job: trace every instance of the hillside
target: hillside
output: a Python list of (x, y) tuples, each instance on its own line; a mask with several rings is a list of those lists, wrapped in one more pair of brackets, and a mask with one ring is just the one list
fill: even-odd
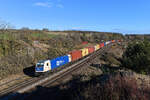
[[(94, 61), (91, 65), (86, 65), (88, 66), (81, 69), (81, 70), (70, 75), (70, 79), (63, 80), (60, 84), (53, 87), (43, 87), (37, 88), (36, 93), (37, 93), (36, 97), (31, 99), (35, 100), (35, 98), (38, 100), (43, 99), (43, 94), (45, 100), (49, 99), (50, 97), (58, 100), (62, 99), (79, 100), (79, 99), (86, 100), (108, 100), (106, 99), (115, 100), (123, 100), (127, 99), (138, 100), (149, 100), (150, 94), (149, 96), (150, 90), (150, 81), (149, 75), (144, 75), (140, 73), (136, 73), (136, 70), (132, 70), (132, 68), (127, 67), (122, 64), (125, 52), (128, 50), (130, 55), (130, 49), (128, 49), (129, 44), (133, 42), (135, 46), (138, 43), (144, 43), (137, 39), (133, 38), (133, 40), (121, 34), (117, 33), (96, 32), (82, 31), (56, 31), (26, 30), (0, 30), (0, 61), (1, 61), (0, 68), (0, 83), (4, 83), (16, 78), (25, 75), (27, 71), (28, 75), (32, 74), (31, 69), (33, 70), (35, 64), (40, 60), (46, 59), (50, 59), (66, 54), (70, 51), (93, 45), (97, 43), (103, 42), (105, 41), (114, 39), (125, 40), (125, 41), (111, 45), (110, 49), (103, 52), (103, 54), (99, 55)], [(135, 47), (136, 52), (141, 51), (142, 53), (146, 53), (149, 58), (149, 46), (145, 45), (147, 48), (137, 50)], [(55, 93), (51, 94), (52, 93), (48, 91), (58, 91)], [(84, 44), (84, 42), (88, 42), (88, 44)], [(145, 42), (149, 44), (149, 41)], [(52, 95), (44, 95), (46, 94), (50, 94)], [(140, 61), (139, 56), (137, 57)], [(144, 66), (143, 68), (148, 68)], [(131, 52), (134, 54), (135, 52)]]
[(29, 100), (49, 100), (49, 98), (57, 100), (109, 100), (149, 100), (150, 96), (150, 79), (148, 75), (144, 75), (133, 72), (133, 70), (125, 69), (124, 67), (120, 67), (122, 57), (124, 50), (124, 46), (128, 44), (122, 42), (121, 46), (118, 42), (118, 44), (112, 45), (112, 47), (104, 52), (105, 53), (101, 54), (96, 58), (94, 60), (91, 64), (87, 65), (79, 70), (74, 72), (70, 75), (68, 77), (62, 78), (60, 82), (57, 82), (51, 85), (46, 86), (42, 86), (36, 87), (35, 91), (23, 94), (22, 95), (28, 94), (33, 96), (25, 98), (25, 100), (31, 99)]
[(0, 79), (10, 75), (15, 74), (22, 73), (24, 68), (31, 67), (29, 66), (34, 66), (37, 61), (44, 59), (51, 59), (58, 56), (66, 54), (70, 51), (75, 49), (79, 49), (83, 47), (86, 45), (82, 45), (82, 42), (86, 41), (88, 42), (87, 46), (90, 45), (97, 43), (100, 43), (101, 41), (105, 41), (113, 39), (121, 39), (125, 38), (121, 34), (117, 33), (94, 32), (82, 31), (51, 31), (31, 30), (0, 30), (0, 63), (1, 61), (0, 68)]

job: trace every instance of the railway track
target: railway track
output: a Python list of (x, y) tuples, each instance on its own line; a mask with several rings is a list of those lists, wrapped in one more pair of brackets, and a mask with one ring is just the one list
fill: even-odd
[(0, 91), (0, 97), (5, 97), (3, 96), (9, 95), (9, 94), (14, 92), (22, 87), (23, 87), (34, 82), (38, 81), (40, 78), (31, 78), (31, 79), (21, 82), (23, 83), (17, 84), (11, 87), (4, 90)]
[[(87, 65), (92, 63), (98, 56), (99, 55), (104, 53), (99, 52), (102, 51), (109, 49), (110, 48), (106, 48), (104, 49), (103, 49), (99, 51), (93, 55), (88, 58), (87, 60), (73, 68), (71, 70), (67, 71), (64, 73), (58, 76), (51, 80), (40, 85), (40, 87), (52, 87), (56, 85), (56, 84), (61, 82), (63, 79), (67, 78), (67, 76), (69, 76), (73, 72), (77, 71), (81, 69), (81, 67), (86, 67)], [(33, 92), (30, 94), (26, 94), (25, 98), (22, 98), (22, 97), (16, 100), (37, 100), (35, 99), (39, 100), (39, 98), (35, 96), (37, 96), (37, 94), (35, 90), (34, 92)], [(50, 93), (50, 95), (54, 95), (52, 94), (56, 95), (57, 94), (55, 90), (56, 89), (52, 89)], [(47, 93), (45, 90), (43, 94), (42, 92), (43, 95), (47, 94)], [(40, 91), (39, 88), (38, 91)]]
[[(33, 78), (23, 82), (19, 84), (5, 90), (0, 92), (0, 98), (1, 96), (0, 100), (14, 100), (14, 97), (16, 100), (16, 97), (20, 97), (21, 95), (22, 94), (28, 91), (34, 90), (36, 86), (40, 85), (45, 86), (51, 84), (71, 73), (82, 67), (84, 67), (86, 65), (90, 64), (94, 58), (98, 57), (96, 56), (103, 52), (105, 48), (106, 51), (110, 46), (111, 44), (97, 51), (81, 60), (74, 64), (58, 72), (51, 76), (51, 75), (44, 76), (37, 78)], [(21, 99), (23, 100), (22, 96)], [(25, 99), (25, 96), (24, 97)]]
[(0, 84), (0, 88), (1, 87), (8, 84), (17, 80), (20, 80), (24, 78), (26, 76), (22, 76), (22, 77), (17, 78), (4, 83)]

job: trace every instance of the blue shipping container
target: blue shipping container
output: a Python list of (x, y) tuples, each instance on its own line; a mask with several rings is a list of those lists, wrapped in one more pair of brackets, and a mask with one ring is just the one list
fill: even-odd
[(50, 61), (51, 65), (51, 70), (53, 70), (55, 68), (59, 67), (68, 63), (69, 63), (69, 56), (67, 55), (65, 56), (58, 57), (54, 59), (53, 59)]

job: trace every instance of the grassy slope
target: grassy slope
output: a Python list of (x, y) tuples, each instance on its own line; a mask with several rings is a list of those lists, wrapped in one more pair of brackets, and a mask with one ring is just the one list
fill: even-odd
[(87, 41), (91, 43), (87, 45), (90, 45), (97, 42), (99, 43), (102, 40), (109, 40), (113, 38), (115, 39), (116, 38), (122, 37), (122, 35), (118, 34), (106, 33), (108, 34), (101, 32), (102, 33), (94, 32), (72, 31), (62, 31), (64, 32), (58, 31), (53, 32), (49, 31), (31, 30), (4, 30), (6, 31), (0, 30), (0, 58), (1, 63), (0, 66), (0, 78), (5, 77), (12, 74), (16, 74), (24, 71), (23, 70), (23, 69), (30, 66), (35, 64), (38, 60), (47, 59), (51, 59), (58, 56), (63, 55), (74, 49), (79, 49), (83, 47), (86, 47), (86, 45), (81, 45), (82, 41)]

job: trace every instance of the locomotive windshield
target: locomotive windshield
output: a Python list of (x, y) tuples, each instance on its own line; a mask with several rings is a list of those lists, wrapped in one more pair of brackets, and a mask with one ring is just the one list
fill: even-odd
[(44, 61), (41, 61), (37, 63), (36, 67), (43, 67), (44, 65)]
[(43, 67), (44, 65), (44, 63), (39, 63), (35, 66), (38, 67)]

